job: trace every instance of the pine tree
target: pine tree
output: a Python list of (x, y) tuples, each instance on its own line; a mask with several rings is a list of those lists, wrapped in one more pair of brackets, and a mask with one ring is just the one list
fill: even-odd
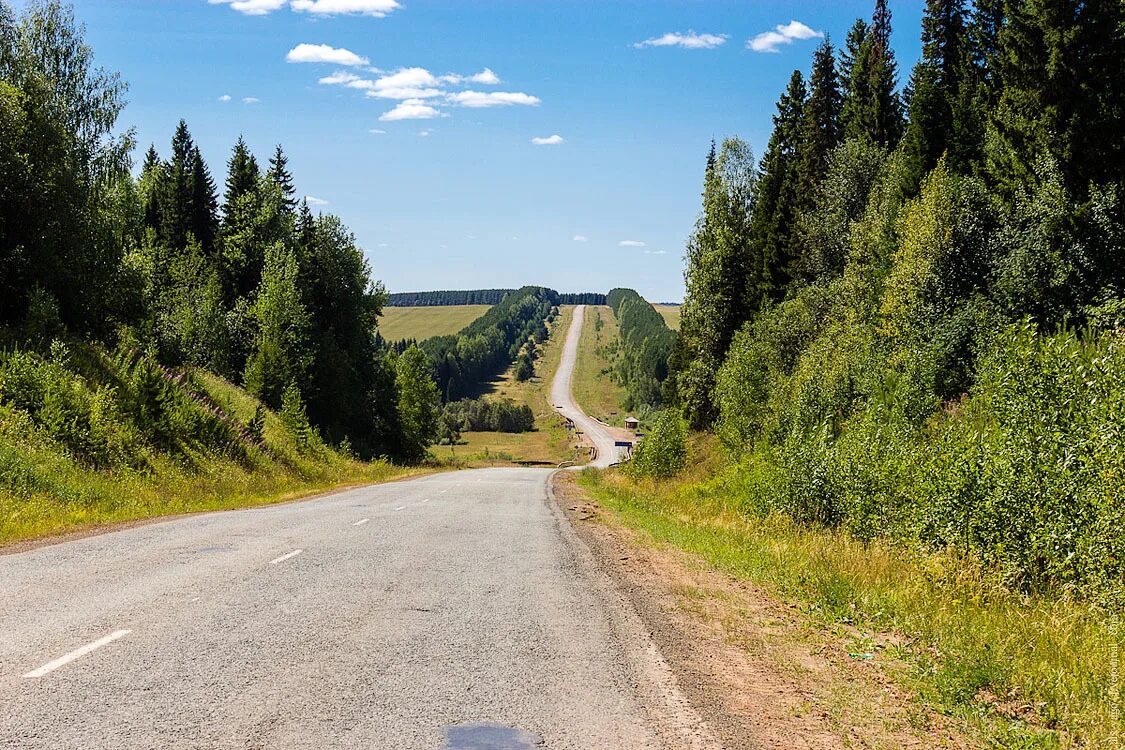
[(806, 108), (803, 132), (801, 138), (798, 189), (798, 203), (801, 208), (808, 207), (813, 201), (816, 189), (826, 173), (829, 154), (842, 142), (842, 132), (840, 120), (842, 101), (834, 51), (830, 41), (827, 37), (815, 52), (810, 80), (810, 92)]
[(922, 29), (923, 53), (912, 75), (913, 94), (910, 101), (910, 120), (905, 139), (905, 146), (911, 162), (913, 188), (920, 186), (922, 179), (948, 150), (947, 166), (955, 171), (968, 172), (975, 145), (962, 139), (969, 137), (970, 124), (966, 119), (973, 100), (972, 92), (964, 90), (971, 85), (966, 39), (964, 0), (927, 0)]
[(296, 191), (292, 175), (287, 168), (288, 161), (280, 144), (276, 146), (275, 153), (269, 160), (269, 168), (266, 176), (273, 181), (279, 188), (283, 197), (283, 202), (287, 212), (291, 213), (297, 208)]
[(752, 285), (745, 290), (747, 310), (756, 311), (765, 301), (780, 298), (792, 272), (792, 264), (797, 255), (793, 232), (799, 210), (801, 174), (801, 147), (808, 128), (806, 117), (808, 97), (805, 83), (801, 72), (794, 70), (785, 93), (780, 97), (773, 120), (774, 128), (760, 167), (752, 225), (755, 270)]
[(192, 196), (191, 205), (192, 213), (191, 228), (206, 255), (211, 256), (215, 253), (215, 242), (218, 230), (217, 221), (218, 202), (215, 183), (198, 147), (194, 147), (191, 159), (191, 182)]
[(241, 135), (235, 145), (228, 163), (228, 172), (223, 210), (225, 225), (230, 223), (232, 212), (239, 198), (249, 193), (257, 192), (260, 173), (256, 159), (249, 151)]

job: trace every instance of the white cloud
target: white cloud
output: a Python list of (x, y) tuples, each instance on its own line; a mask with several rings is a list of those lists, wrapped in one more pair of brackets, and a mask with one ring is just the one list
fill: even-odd
[(349, 87), (366, 90), (367, 97), (399, 100), (435, 98), (442, 94), (439, 80), (429, 71), (423, 68), (401, 68), (391, 74), (383, 76), (374, 81), (358, 80), (348, 83)]
[(546, 137), (532, 137), (531, 142), (536, 145), (559, 145), (565, 142), (564, 138), (557, 134)]
[(209, 4), (228, 4), (233, 9), (246, 15), (265, 15), (281, 8), (286, 4), (286, 0), (208, 0)]
[(324, 206), (329, 205), (329, 201), (309, 195), (305, 195), (304, 199), (309, 205), (318, 206)]
[(584, 243), (589, 241), (588, 237), (584, 235), (576, 235), (572, 238), (574, 242), (580, 242)]
[(368, 130), (368, 132), (375, 135), (382, 135), (387, 133), (387, 131), (383, 129), (376, 128)]
[(241, 100), (244, 104), (251, 105), (259, 103), (260, 99), (256, 97), (245, 97)]
[(775, 30), (770, 31), (759, 34), (747, 42), (747, 47), (757, 52), (764, 52), (771, 53), (778, 52), (780, 46), (790, 44), (796, 40), (804, 40), (814, 38), (823, 38), (823, 32), (816, 31), (801, 22), (793, 20), (788, 24), (783, 24), (776, 26)]
[(380, 116), (380, 121), (395, 121), (417, 119), (431, 119), (442, 116), (441, 111), (419, 99), (409, 99), (400, 103), (393, 109)]
[(542, 102), (539, 98), (520, 92), (478, 92), (472, 90), (447, 94), (447, 100), (465, 107), (476, 108), (517, 105), (536, 106)]
[(419, 137), (427, 137), (431, 135), (434, 130), (427, 128), (419, 131), (418, 134)]
[(623, 240), (618, 243), (620, 247), (645, 247), (646, 243), (642, 241), (634, 240)]
[(444, 83), (455, 85), (459, 85), (465, 83), (473, 83), (485, 85), (495, 85), (501, 83), (501, 80), (496, 73), (489, 68), (485, 68), (483, 71), (467, 76), (456, 74), (448, 74), (441, 76), (439, 80)]
[(218, 101), (222, 102), (224, 103), (229, 102), (233, 99), (232, 98), (229, 94), (225, 94), (218, 97)]
[(377, 17), (383, 17), (402, 7), (397, 0), (291, 0), (290, 5), (294, 11), (306, 12), (318, 15), (330, 15), (359, 14)]
[(687, 34), (672, 32), (634, 44), (634, 48), (675, 46), (688, 49), (713, 49), (725, 43), (730, 36), (726, 34), (698, 34), (690, 30)]
[(663, 255), (667, 254), (667, 250), (645, 250), (643, 254), (650, 255)]
[(343, 85), (362, 80), (358, 75), (345, 70), (341, 70), (319, 79), (318, 83), (324, 85)]
[(344, 48), (334, 48), (328, 45), (301, 43), (288, 52), (285, 60), (290, 63), (328, 63), (349, 66), (367, 65), (370, 60)]
[[(429, 99), (440, 96), (443, 92), (439, 89), (427, 88), (380, 88), (376, 86), (366, 87), (366, 86), (361, 87), (367, 89), (366, 96), (374, 98), (397, 100), (418, 99)], [(362, 88), (359, 86), (352, 86), (355, 88)]]

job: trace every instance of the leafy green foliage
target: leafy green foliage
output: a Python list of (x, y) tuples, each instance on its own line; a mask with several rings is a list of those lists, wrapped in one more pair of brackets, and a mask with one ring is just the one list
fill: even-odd
[(403, 455), (412, 460), (419, 460), (423, 458), (429, 445), (433, 444), (439, 436), (440, 395), (433, 378), (430, 360), (419, 347), (410, 347), (395, 362), (396, 377), (395, 381), (398, 394), (397, 412), (402, 427)]
[(445, 404), (442, 410), (442, 424), (454, 427), (456, 432), (481, 431), (493, 431), (511, 433), (522, 433), (534, 430), (534, 413), (528, 405), (518, 405), (511, 399), (492, 400), (480, 398), (462, 400)]
[(630, 473), (640, 477), (666, 478), (674, 476), (683, 469), (686, 461), (686, 438), (687, 426), (680, 414), (674, 410), (665, 410), (660, 415), (652, 429), (639, 441), (628, 464)]

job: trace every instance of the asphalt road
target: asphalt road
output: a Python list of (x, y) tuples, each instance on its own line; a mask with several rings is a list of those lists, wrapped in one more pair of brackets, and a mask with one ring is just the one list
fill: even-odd
[(564, 345), (559, 367), (551, 388), (551, 400), (561, 414), (571, 419), (597, 449), (597, 455), (590, 465), (598, 467), (605, 467), (620, 460), (621, 449), (615, 446), (615, 439), (605, 425), (585, 414), (573, 398), (571, 384), (586, 307), (578, 305), (574, 312)]
[(357, 489), (303, 502), (171, 520), (0, 556), (0, 748), (529, 748), (616, 750), (715, 746), (640, 622), (570, 527), (550, 496), (548, 470), (485, 468)]

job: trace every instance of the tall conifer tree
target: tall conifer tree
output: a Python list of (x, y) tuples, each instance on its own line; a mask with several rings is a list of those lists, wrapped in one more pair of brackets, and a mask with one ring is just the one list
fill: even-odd
[(829, 154), (842, 142), (842, 132), (840, 120), (842, 101), (834, 50), (830, 41), (827, 37), (815, 52), (810, 80), (810, 88), (800, 149), (800, 173), (798, 202), (803, 209), (812, 203), (817, 186), (823, 178), (827, 168)]
[(752, 286), (746, 290), (748, 309), (757, 310), (767, 300), (780, 298), (792, 272), (792, 263), (796, 256), (794, 229), (799, 209), (801, 173), (800, 151), (806, 130), (807, 90), (802, 74), (795, 69), (786, 90), (777, 103), (777, 111), (773, 118), (774, 129), (761, 163), (752, 223), (754, 254), (754, 273)]
[(280, 189), (285, 210), (291, 213), (296, 210), (298, 203), (296, 199), (296, 190), (292, 175), (288, 169), (288, 161), (280, 144), (276, 146), (274, 155), (270, 159), (267, 175)]

